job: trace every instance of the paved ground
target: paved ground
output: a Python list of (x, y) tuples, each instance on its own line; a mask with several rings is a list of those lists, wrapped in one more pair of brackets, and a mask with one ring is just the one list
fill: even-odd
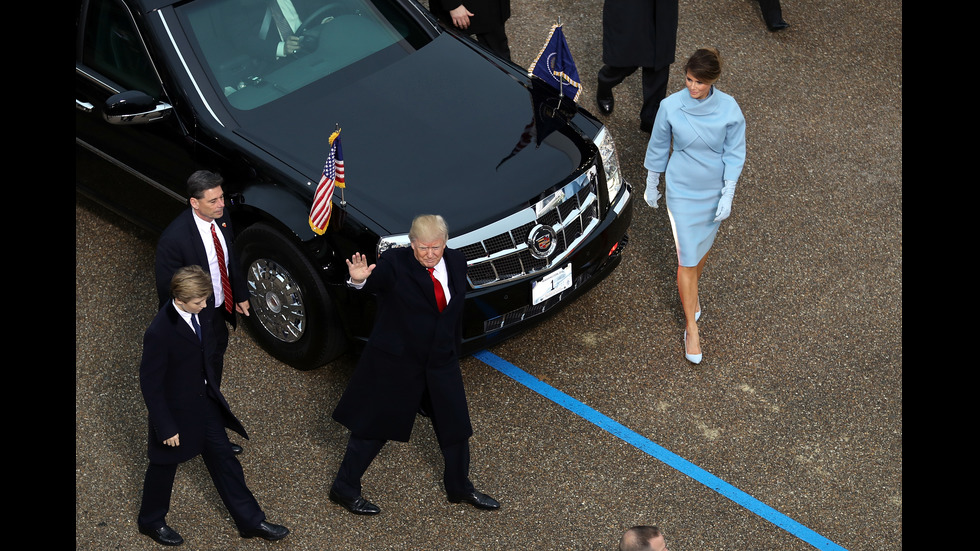
[[(702, 282), (704, 363), (693, 367), (682, 358), (682, 321), (674, 282), (675, 258), (665, 213), (638, 204), (629, 247), (620, 268), (601, 285), (543, 325), (490, 351), (849, 550), (902, 548), (902, 2), (783, 0), (788, 32), (768, 34), (752, 0), (681, 1), (678, 60), (702, 45), (716, 45), (728, 61), (719, 87), (737, 98), (747, 118), (749, 156), (729, 222), (723, 225)], [(503, 502), (502, 510), (488, 513), (444, 502), (439, 452), (427, 422), (419, 421), (412, 442), (389, 444), (367, 474), (365, 494), (385, 510), (376, 518), (353, 517), (327, 501), (326, 493), (348, 435), (328, 417), (354, 366), (350, 356), (313, 372), (298, 372), (273, 360), (238, 331), (226, 359), (225, 394), (253, 436), (241, 458), (251, 487), (272, 520), (288, 525), (294, 532), (279, 544), (239, 539), (198, 460), (180, 469), (169, 521), (184, 534), (189, 549), (373, 550), (611, 550), (625, 527), (654, 522), (666, 528), (672, 550), (800, 550), (813, 548), (791, 533), (515, 382), (473, 357), (462, 365), (474, 423), (472, 479)], [(134, 526), (145, 460), (145, 416), (136, 378), (142, 332), (154, 314), (152, 271), (154, 238), (80, 201), (76, 201), (76, 548), (88, 550), (155, 548)], [(582, 103), (590, 107), (601, 49), (600, 0), (517, 0), (509, 27), (515, 60), (526, 66), (533, 57), (559, 14), (587, 91)], [(607, 121), (617, 140), (626, 175), (642, 195), (644, 137), (637, 129), (639, 75), (617, 88), (617, 112)], [(678, 65), (669, 88), (682, 87)]]

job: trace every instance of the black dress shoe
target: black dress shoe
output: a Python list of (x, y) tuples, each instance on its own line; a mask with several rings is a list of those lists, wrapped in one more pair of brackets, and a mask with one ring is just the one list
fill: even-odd
[(498, 502), (489, 496), (478, 491), (474, 490), (473, 492), (464, 495), (450, 496), (447, 499), (452, 503), (456, 503), (465, 502), (470, 504), (477, 508), (487, 510), (499, 509), (500, 505)]
[(363, 515), (374, 515), (380, 513), (380, 508), (364, 499), (361, 495), (352, 499), (343, 497), (332, 489), (329, 491), (329, 499), (334, 502), (342, 506), (350, 512), (354, 514)]
[(158, 543), (163, 545), (176, 546), (181, 545), (184, 541), (182, 537), (174, 530), (165, 524), (164, 526), (154, 529), (142, 527), (139, 527), (139, 532), (148, 536)]
[(768, 30), (772, 32), (776, 32), (788, 28), (790, 25), (783, 20), (781, 16), (777, 16), (774, 18), (768, 18), (766, 22)]
[(285, 537), (289, 534), (289, 530), (284, 526), (269, 523), (263, 520), (257, 527), (245, 530), (240, 530), (240, 536), (244, 538), (260, 537), (270, 541), (276, 541)]
[(233, 454), (237, 455), (242, 453), (243, 452), (243, 448), (239, 445), (234, 443), (230, 443)]
[(605, 115), (611, 115), (614, 109), (614, 99), (611, 95), (607, 97), (601, 97), (597, 95), (596, 101), (600, 112)]

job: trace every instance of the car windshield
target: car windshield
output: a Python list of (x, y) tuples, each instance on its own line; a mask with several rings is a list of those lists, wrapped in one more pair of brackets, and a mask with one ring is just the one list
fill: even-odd
[(356, 75), (358, 70), (372, 72), (393, 58), (403, 56), (425, 45), (431, 38), (396, 0), (213, 0), (199, 0), (179, 6), (178, 13), (215, 86), (222, 91), (230, 106), (239, 110), (251, 110), (289, 94), (321, 79), (330, 78), (341, 82), (344, 77)]

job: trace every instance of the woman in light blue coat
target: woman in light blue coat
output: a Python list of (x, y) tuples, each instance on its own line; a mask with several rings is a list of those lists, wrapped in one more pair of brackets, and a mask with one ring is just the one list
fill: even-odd
[(700, 363), (702, 355), (697, 324), (701, 311), (698, 293), (698, 284), (706, 258), (722, 220), (729, 216), (735, 188), (745, 160), (745, 120), (735, 99), (712, 86), (722, 73), (719, 52), (711, 47), (696, 50), (685, 66), (686, 88), (665, 98), (660, 106), (647, 149), (644, 166), (649, 171), (645, 196), (647, 203), (656, 208), (660, 195), (657, 189), (661, 173), (665, 173), (665, 190), (667, 207), (678, 255), (677, 285), (686, 320), (684, 342), (686, 359), (694, 363)]

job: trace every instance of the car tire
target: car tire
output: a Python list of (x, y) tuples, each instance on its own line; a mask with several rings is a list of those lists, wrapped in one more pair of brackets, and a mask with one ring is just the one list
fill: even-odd
[(257, 223), (242, 231), (236, 239), (235, 246), (249, 288), (250, 298), (250, 315), (244, 318), (255, 341), (274, 357), (297, 369), (308, 370), (322, 366), (342, 354), (347, 346), (347, 339), (333, 302), (315, 268), (294, 242), (266, 224)]

